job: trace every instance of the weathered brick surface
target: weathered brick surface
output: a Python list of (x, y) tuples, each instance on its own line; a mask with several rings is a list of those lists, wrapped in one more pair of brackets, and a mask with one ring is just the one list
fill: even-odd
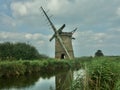
[[(61, 37), (63, 42), (71, 57), (72, 58), (74, 58), (74, 54), (72, 44), (72, 33), (67, 32), (63, 32), (60, 34), (60, 38)], [(60, 59), (62, 54), (65, 54), (65, 58), (69, 58), (68, 57), (66, 54), (66, 53), (60, 43), (58, 39), (56, 37), (55, 40), (55, 58)]]

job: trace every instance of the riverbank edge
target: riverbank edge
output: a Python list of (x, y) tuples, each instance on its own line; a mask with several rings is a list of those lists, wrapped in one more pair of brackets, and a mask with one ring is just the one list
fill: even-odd
[(63, 71), (71, 69), (80, 68), (80, 62), (79, 64), (78, 60), (61, 60), (50, 59), (46, 60), (20, 60), (16, 61), (18, 60), (10, 61), (0, 61), (0, 78), (5, 77), (15, 77), (23, 75), (26, 75), (34, 73), (39, 73), (49, 75), (53, 75), (58, 72), (62, 70)]

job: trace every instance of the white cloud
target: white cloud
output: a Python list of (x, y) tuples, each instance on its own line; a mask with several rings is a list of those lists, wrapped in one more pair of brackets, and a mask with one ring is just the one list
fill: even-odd
[(53, 15), (57, 14), (58, 15), (59, 14), (60, 15), (66, 12), (67, 8), (68, 5), (69, 7), (69, 1), (67, 0), (49, 0), (48, 3), (50, 4), (47, 4), (47, 8), (53, 13), (55, 14)]
[(109, 26), (113, 24), (113, 21), (117, 18), (114, 18), (116, 14), (116, 11), (118, 8), (117, 2), (119, 2), (118, 0), (113, 2), (112, 0), (106, 1), (102, 0), (98, 1), (94, 0), (91, 1), (87, 0), (72, 0), (74, 1), (68, 0), (46, 0), (48, 1), (40, 0), (30, 0), (25, 1), (15, 1), (11, 3), (11, 8), (13, 12), (12, 13), (14, 17), (17, 17), (17, 20), (21, 22), (21, 23), (18, 24), (28, 24), (32, 26), (38, 27), (39, 26), (43, 27), (43, 23), (45, 23), (45, 18), (41, 15), (40, 11), (41, 12), (39, 8), (41, 7), (39, 6), (43, 6), (46, 11), (49, 10), (48, 15), (52, 15), (51, 14), (56, 17), (54, 20), (56, 25), (58, 25), (58, 26), (63, 23), (65, 23), (69, 25), (69, 26), (73, 25), (77, 26), (81, 24), (83, 28), (84, 27), (87, 26), (85, 27), (100, 26)]
[(27, 7), (23, 4), (25, 3), (20, 2), (16, 2), (15, 4), (15, 2), (11, 4), (11, 9), (15, 12), (12, 14), (17, 15), (18, 15), (22, 16), (27, 15), (28, 11), (27, 13)]
[(28, 0), (24, 1), (15, 1), (11, 3), (11, 9), (13, 12), (13, 16), (18, 17), (20, 17), (32, 15), (37, 15), (35, 14), (39, 15), (40, 14), (40, 10), (39, 9), (41, 6), (42, 4), (44, 7), (45, 1), (43, 0), (31, 0), (27, 1)]
[(26, 41), (35, 42), (41, 41), (41, 43), (44, 39), (46, 41), (48, 37), (49, 36), (47, 36), (40, 34), (35, 33), (35, 34), (28, 33), (24, 33), (12, 32), (0, 32), (0, 37), (1, 41), (5, 41), (3, 40), (8, 41), (6, 40), (10, 41), (23, 42), (28, 42)]
[(95, 32), (91, 30), (87, 30), (89, 31), (80, 31), (76, 32), (74, 36), (76, 39), (77, 40), (73, 41), (73, 45), (75, 53), (75, 55), (79, 57), (79, 56), (83, 56), (85, 55), (89, 56), (94, 55), (95, 52), (99, 49), (103, 51), (103, 54), (105, 51), (105, 55), (119, 55), (119, 53), (118, 53), (120, 49), (119, 49), (120, 47), (118, 38), (119, 40), (120, 36), (119, 34), (117, 34), (115, 34), (115, 32), (117, 33), (117, 31), (116, 31), (115, 30), (113, 34), (113, 31), (108, 31), (103, 33), (104, 32)]
[(120, 15), (120, 7), (119, 7), (116, 12), (119, 17)]
[(3, 40), (4, 42), (4, 40), (6, 41), (9, 40), (7, 41), (11, 40), (16, 41), (17, 39), (17, 41), (21, 40), (24, 41), (24, 33), (20, 33), (10, 32), (0, 32), (0, 37), (1, 41)]
[(94, 41), (95, 40), (101, 41), (100, 42), (106, 38), (106, 34), (104, 33), (96, 33), (93, 37)]
[(114, 28), (110, 28), (108, 31), (112, 33), (116, 33), (116, 34), (120, 33), (120, 27), (116, 27)]
[(44, 45), (45, 42), (41, 40), (42, 41), (38, 41), (37, 44), (40, 45)]
[(102, 44), (103, 44), (104, 41), (107, 37), (105, 33), (96, 33), (90, 30), (88, 31), (86, 31), (76, 32), (75, 36), (77, 41), (76, 40), (76, 44), (82, 46), (83, 45), (89, 47), (91, 47), (91, 45), (94, 46), (98, 46)]
[(25, 33), (25, 38), (29, 40), (33, 39), (31, 40), (37, 40), (48, 39), (48, 36), (43, 35), (39, 33), (33, 33), (35, 34), (28, 33), (26, 35)]
[[(0, 12), (0, 22), (1, 30), (5, 30), (10, 32), (0, 32), (0, 40), (3, 40), (8, 41), (6, 40), (15, 41), (25, 41), (23, 42), (29, 41), (34, 45), (42, 52), (49, 54), (52, 52), (52, 56), (54, 53), (54, 42), (49, 43), (51, 42), (48, 41), (50, 37), (53, 32), (49, 30), (47, 24), (43, 24), (46, 22), (45, 19), (40, 12), (39, 7), (42, 6), (46, 11), (49, 9), (48, 15), (54, 14), (52, 20), (55, 24), (55, 26), (60, 26), (64, 23), (65, 23), (67, 27), (66, 26), (67, 31), (71, 31), (72, 29), (71, 28), (78, 26), (80, 30), (76, 32), (74, 36), (77, 40), (73, 41), (75, 50), (77, 56), (80, 55), (90, 55), (92, 50), (93, 52), (95, 49), (99, 49), (101, 48), (109, 51), (109, 46), (111, 49), (111, 50), (115, 48), (119, 46), (120, 30), (119, 26), (120, 20), (120, 0), (108, 0), (110, 1), (104, 0), (98, 0), (100, 1), (94, 0), (12, 0), (11, 3), (10, 8), (12, 12), (9, 15), (2, 14), (2, 16)], [(8, 6), (6, 7), (5, 5), (4, 9), (8, 8)], [(46, 35), (42, 34), (43, 33), (47, 34)], [(119, 48), (115, 51), (119, 50), (120, 52)], [(38, 33), (38, 32), (42, 32), (42, 33)], [(15, 32), (12, 31), (14, 30)], [(115, 47), (113, 48), (110, 47)]]
[(27, 39), (31, 39), (32, 38), (32, 34), (26, 34), (25, 37)]

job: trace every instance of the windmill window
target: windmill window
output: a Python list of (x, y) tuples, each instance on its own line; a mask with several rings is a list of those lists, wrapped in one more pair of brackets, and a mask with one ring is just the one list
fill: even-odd
[(65, 59), (65, 54), (63, 54), (65, 53), (61, 54), (61, 59)]

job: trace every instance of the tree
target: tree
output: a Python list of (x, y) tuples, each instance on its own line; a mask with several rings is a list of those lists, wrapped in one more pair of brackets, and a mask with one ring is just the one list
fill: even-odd
[(101, 50), (97, 50), (96, 54), (95, 52), (95, 57), (97, 57), (104, 56), (104, 55)]
[(8, 42), (4, 42), (6, 43), (1, 43), (0, 46), (0, 59), (3, 59), (1, 60), (6, 59), (13, 57), (12, 56), (12, 52), (11, 52), (13, 48), (13, 44)]
[(7, 59), (8, 60), (13, 59), (17, 59), (17, 60), (21, 59), (23, 60), (27, 60), (38, 59), (43, 58), (45, 57), (41, 54), (39, 54), (39, 53), (35, 47), (25, 43), (13, 43), (15, 44), (8, 42), (4, 42), (6, 43), (0, 43), (0, 59), (2, 60), (6, 60)]
[(18, 59), (28, 59), (26, 60), (31, 59), (38, 59), (40, 54), (38, 52), (35, 47), (25, 43), (18, 43), (14, 44), (14, 50), (13, 50), (15, 58)]

